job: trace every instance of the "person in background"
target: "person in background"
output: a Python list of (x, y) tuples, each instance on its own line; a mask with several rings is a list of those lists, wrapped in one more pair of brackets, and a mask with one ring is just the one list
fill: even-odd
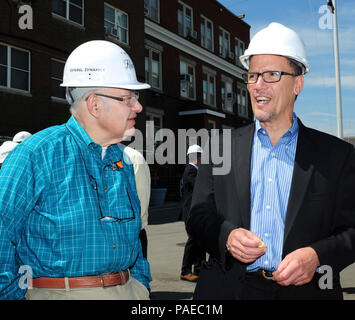
[(12, 141), (5, 141), (0, 147), (0, 168), (8, 155), (18, 144), (22, 142), (26, 139), (32, 135), (32, 134), (26, 131), (20, 131), (22, 132), (18, 132), (13, 138)]
[(69, 56), (65, 65), (62, 86), (67, 88), (67, 99), (70, 104), (71, 116), (67, 123), (42, 130), (28, 138), (14, 149), (6, 160), (0, 172), (0, 298), (5, 299), (115, 299), (149, 299), (149, 283), (151, 279), (149, 263), (143, 256), (139, 235), (141, 229), (140, 206), (136, 188), (133, 166), (124, 160), (123, 151), (117, 144), (135, 131), (135, 119), (142, 110), (142, 105), (138, 102), (139, 90), (150, 88), (148, 84), (138, 82), (132, 60), (122, 48), (109, 41), (95, 40), (81, 44)]
[(18, 143), (24, 142), (23, 141), (31, 136), (32, 136), (32, 134), (26, 131), (21, 131), (17, 133), (13, 138), (13, 142)]
[(148, 165), (142, 154), (138, 151), (130, 147), (123, 144), (119, 144), (124, 151), (128, 156), (130, 160), (129, 161), (133, 164), (137, 189), (138, 197), (140, 201), (141, 211), (141, 218), (142, 222), (141, 231), (139, 235), (142, 245), (143, 255), (147, 260), (147, 253), (148, 241), (146, 232), (145, 228), (148, 224), (148, 211), (151, 189), (151, 181), (150, 170)]
[[(201, 155), (204, 151), (200, 146), (195, 144), (188, 147), (187, 155), (189, 158), (189, 162), (185, 168), (182, 179), (182, 199), (183, 203), (182, 210), (182, 218), (185, 223), (185, 225), (188, 218), (191, 204), (192, 195), (194, 190), (196, 177), (197, 176), (198, 168), (201, 162)], [(206, 253), (201, 248), (197, 241), (188, 233), (188, 238), (185, 247), (182, 263), (180, 279), (191, 282), (196, 282), (202, 265), (206, 258)]]
[[(231, 170), (227, 175), (213, 175), (213, 163), (200, 165), (187, 226), (188, 231), (210, 254), (209, 260), (202, 269), (194, 294), (194, 299), (280, 300), (285, 299), (343, 299), (339, 275), (340, 271), (355, 261), (355, 152), (353, 146), (331, 135), (304, 126), (294, 111), (295, 100), (304, 87), (304, 75), (310, 71), (303, 42), (295, 31), (278, 23), (273, 23), (256, 33), (240, 60), (248, 71), (244, 75), (244, 80), (247, 85), (255, 118), (255, 123), (232, 131)], [(321, 280), (324, 275), (328, 281)]]
[(9, 154), (18, 144), (18, 143), (11, 141), (4, 141), (0, 147), (0, 168), (1, 168), (3, 163)]

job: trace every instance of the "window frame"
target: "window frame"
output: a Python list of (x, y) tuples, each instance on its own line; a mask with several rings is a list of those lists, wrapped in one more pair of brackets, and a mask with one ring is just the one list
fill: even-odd
[[(245, 43), (241, 40), (236, 37), (235, 38), (235, 44), (234, 48), (235, 53), (236, 63), (238, 66), (242, 66), (241, 61), (240, 63), (239, 57), (244, 54), (245, 50)], [(240, 46), (242, 43), (242, 51)]]
[[(148, 13), (147, 15), (144, 11), (145, 16), (158, 23), (160, 23), (160, 0), (155, 0), (157, 1), (157, 5), (156, 9), (151, 5), (152, 1), (153, 0), (144, 0), (144, 6), (145, 10), (148, 9)], [(157, 12), (157, 19), (154, 19), (151, 14), (152, 10), (152, 6)]]
[[(207, 121), (208, 123), (208, 130), (210, 131), (212, 129), (217, 129), (217, 125), (215, 120), (208, 119)], [(209, 126), (212, 125), (212, 127)]]
[[(146, 113), (146, 120), (149, 121), (153, 121), (154, 127), (154, 135), (156, 135), (156, 132), (163, 128), (163, 114), (158, 113), (151, 110), (147, 110)], [(154, 118), (160, 119), (159, 120), (159, 126), (156, 126), (155, 123)]]
[[(201, 46), (206, 49), (212, 52), (214, 52), (214, 26), (213, 21), (209, 19), (202, 15), (200, 15), (200, 28), (201, 42)], [(208, 47), (207, 42), (208, 38), (207, 37), (207, 29), (208, 31), (207, 25), (208, 21), (211, 25), (211, 48)], [(204, 35), (203, 37), (202, 28), (202, 18), (204, 22), (203, 24), (204, 28)], [(203, 43), (204, 41), (204, 45)]]
[[(219, 55), (223, 57), (223, 58), (227, 58), (229, 53), (231, 50), (231, 41), (230, 32), (221, 27), (219, 27), (218, 39), (219, 47)], [(228, 36), (228, 46), (226, 49), (225, 44), (225, 37), (226, 33)], [(222, 47), (221, 44), (221, 31), (222, 33)]]
[[(80, 26), (84, 26), (84, 14), (85, 4), (85, 0), (82, 0), (82, 7), (80, 7), (76, 4), (75, 3), (71, 3), (70, 0), (52, 0), (52, 14), (68, 21), (72, 23), (76, 24)], [(71, 4), (76, 7), (81, 9), (82, 12), (81, 17), (82, 23), (80, 23), (76, 21), (70, 19), (70, 4)], [(66, 5), (66, 11), (65, 16), (63, 16), (58, 13), (53, 12), (53, 1), (65, 1)]]
[[(64, 97), (61, 97), (53, 95), (52, 88), (51, 86), (51, 98), (56, 99), (63, 101), (66, 101), (65, 92), (64, 93)], [(63, 64), (63, 70), (64, 72), (65, 63), (66, 62), (59, 59), (53, 58), (51, 58), (51, 68), (52, 66), (53, 61)], [(58, 78), (54, 77), (51, 69), (51, 85), (53, 80), (63, 82), (63, 75), (62, 78)]]
[(178, 34), (184, 37), (187, 37), (189, 27), (187, 27), (186, 22), (186, 9), (189, 9), (191, 12), (191, 32), (194, 31), (194, 25), (193, 12), (193, 8), (181, 1), (178, 1), (178, 6), (179, 4), (183, 7), (182, 22), (183, 22), (182, 29), (183, 27), (182, 33), (180, 32), (179, 27), (179, 6), (178, 9)]
[[(154, 138), (154, 151), (162, 142), (162, 136), (158, 135), (157, 134), (159, 130), (164, 128), (163, 125), (163, 121), (164, 113), (162, 112), (154, 111), (154, 109), (149, 107), (147, 107), (146, 112), (146, 121), (153, 121)], [(159, 119), (159, 124), (157, 127), (155, 124), (154, 118)], [(160, 134), (162, 133), (161, 131)]]
[[(248, 91), (246, 87), (242, 86), (238, 85), (240, 86), (237, 86), (237, 100), (238, 116), (245, 118), (248, 118), (249, 111), (248, 110), (249, 106), (248, 105)], [(242, 103), (243, 99), (243, 93), (245, 93), (245, 105)]]
[[(0, 66), (5, 67), (6, 69), (6, 86), (0, 84), (0, 88), (4, 88), (21, 92), (31, 93), (31, 52), (28, 50), (24, 49), (1, 42), (0, 41), (0, 45), (4, 46), (6, 49), (7, 54), (7, 58), (6, 65), (0, 64)], [(21, 68), (12, 67), (12, 49), (14, 49), (27, 53), (28, 59), (28, 70), (20, 69)], [(28, 77), (27, 86), (27, 90), (16, 88), (11, 86), (11, 81), (12, 75), (11, 73), (12, 69), (27, 73), (27, 79)]]
[[(202, 73), (202, 81), (203, 103), (207, 105), (212, 107), (216, 107), (216, 75), (215, 73), (205, 69)], [(211, 85), (210, 79), (213, 78), (213, 103), (210, 102), (211, 95), (210, 88), (210, 83)], [(204, 78), (204, 74), (205, 75), (207, 76), (207, 92), (205, 92), (205, 88), (204, 84), (206, 81)], [(206, 97), (205, 99), (205, 95), (206, 93)]]
[[(232, 113), (234, 113), (234, 107), (233, 109), (234, 104), (234, 100), (233, 95), (235, 94), (233, 90), (233, 81), (234, 80), (223, 78), (221, 80), (221, 100), (222, 110)], [(227, 100), (227, 97), (228, 93), (231, 93), (232, 95), (232, 100), (230, 101)], [(230, 92), (227, 90), (226, 85), (227, 83), (230, 84), (231, 91)], [(224, 86), (223, 88), (222, 84), (222, 83), (226, 84)], [(224, 95), (223, 92), (222, 88), (223, 89), (224, 88)], [(227, 102), (229, 102), (228, 106), (227, 103)]]
[[(150, 84), (152, 88), (156, 89), (161, 90), (163, 89), (162, 68), (162, 52), (159, 50), (148, 45), (145, 45), (145, 50), (149, 50), (149, 55), (148, 60), (149, 58), (148, 65), (149, 79), (147, 79), (147, 77), (146, 62), (145, 65), (145, 75), (146, 81)], [(159, 72), (159, 76), (158, 74), (159, 80), (159, 87), (154, 86), (153, 81), (153, 73), (152, 68), (153, 56), (153, 52), (158, 53), (159, 55), (159, 66), (158, 64)], [(145, 59), (147, 58), (145, 55)]]
[[(196, 66), (193, 64), (183, 59), (180, 59), (180, 69), (179, 67), (180, 76), (184, 74), (184, 72), (182, 72), (182, 70), (181, 65), (184, 64), (186, 65), (186, 72), (185, 74), (189, 74), (192, 78), (190, 82), (191, 86), (192, 87), (185, 91), (189, 93), (186, 95), (181, 93), (183, 89), (181, 84), (182, 82), (181, 80), (180, 83), (180, 97), (185, 98), (191, 100), (196, 100)], [(190, 66), (193, 70), (193, 75), (192, 75), (189, 73), (188, 73), (188, 69)], [(192, 89), (193, 97), (190, 96), (190, 89), (191, 89)]]
[(207, 119), (207, 129), (209, 133), (210, 137), (212, 137), (216, 135), (217, 123), (216, 121), (211, 119)]
[[(130, 26), (129, 24), (130, 22), (128, 13), (124, 12), (124, 11), (109, 4), (105, 2), (104, 3), (104, 26), (106, 29), (105, 22), (111, 25), (118, 30), (117, 35), (118, 36), (115, 36), (108, 32), (108, 36), (125, 45), (129, 46), (130, 42), (129, 34)], [(105, 6), (109, 7), (114, 10), (115, 20), (114, 22), (113, 22), (109, 20), (105, 17)], [(118, 24), (119, 20), (118, 18), (118, 14), (122, 14), (126, 16), (127, 22), (127, 28), (124, 27)], [(124, 31), (126, 35), (127, 42), (122, 40), (121, 37), (121, 30), (125, 30)]]

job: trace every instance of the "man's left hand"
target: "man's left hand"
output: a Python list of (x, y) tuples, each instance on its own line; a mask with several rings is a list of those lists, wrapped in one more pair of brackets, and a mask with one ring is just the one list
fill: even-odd
[(289, 254), (282, 260), (277, 269), (273, 274), (273, 278), (279, 285), (286, 286), (293, 285), (298, 286), (303, 285), (311, 281), (318, 266), (320, 265), (317, 253), (313, 248), (309, 247), (304, 247), (306, 248), (301, 248), (294, 251)]

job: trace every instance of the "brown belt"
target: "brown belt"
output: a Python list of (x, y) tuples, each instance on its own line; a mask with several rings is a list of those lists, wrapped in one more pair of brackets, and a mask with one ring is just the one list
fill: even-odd
[[(118, 285), (123, 285), (128, 281), (129, 277), (129, 271), (127, 270), (111, 273), (94, 276), (76, 277), (71, 277), (67, 278), (69, 288), (79, 288), (102, 287), (108, 287)], [(40, 277), (42, 278), (36, 278), (32, 280), (32, 286), (39, 288), (62, 289), (66, 288), (65, 282), (66, 282), (65, 278)]]

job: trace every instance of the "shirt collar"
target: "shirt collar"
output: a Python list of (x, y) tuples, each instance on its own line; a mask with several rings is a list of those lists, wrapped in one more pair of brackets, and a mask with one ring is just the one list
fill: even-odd
[(291, 135), (291, 137), (293, 137), (297, 134), (298, 134), (299, 125), (298, 124), (298, 120), (297, 116), (295, 112), (293, 112), (293, 123), (291, 127), (288, 131)]
[[(89, 150), (93, 151), (97, 150), (101, 158), (102, 147), (93, 141), (82, 126), (80, 124), (76, 118), (72, 115), (66, 124), (66, 126), (77, 143), (79, 143), (79, 147), (83, 149), (83, 151)], [(123, 151), (118, 145), (115, 144), (108, 147), (106, 151), (105, 160), (104, 162), (116, 161), (120, 161), (122, 159)]]
[[(298, 134), (298, 128), (299, 130), (298, 119), (296, 113), (293, 112), (293, 121), (292, 125), (283, 135), (280, 139), (279, 143), (283, 144), (287, 144), (291, 142), (295, 136), (296, 137)], [(260, 122), (257, 118), (255, 121), (255, 134), (259, 139), (262, 143), (266, 143), (266, 142), (265, 138), (268, 137), (267, 131), (261, 126)]]
[(188, 163), (193, 166), (198, 170), (198, 166), (192, 162)]
[(84, 129), (76, 119), (73, 115), (72, 115), (66, 124), (66, 126), (69, 130), (70, 132), (76, 140), (77, 141), (83, 142), (86, 146), (88, 146), (93, 143), (95, 143), (93, 141)]

